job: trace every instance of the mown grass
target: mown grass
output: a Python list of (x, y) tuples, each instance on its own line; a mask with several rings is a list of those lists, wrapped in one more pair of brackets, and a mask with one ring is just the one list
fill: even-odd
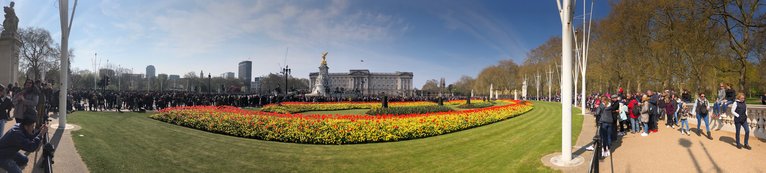
[[(560, 103), (535, 102), (535, 109), (518, 117), (471, 129), (433, 137), (396, 142), (344, 145), (315, 145), (272, 142), (221, 135), (169, 124), (147, 118), (149, 114), (131, 113), (76, 112), (70, 116), (70, 122), (81, 126), (83, 128), (72, 133), (77, 148), (91, 172), (554, 172), (540, 163), (540, 157), (559, 150), (561, 141), (561, 123)], [(573, 143), (577, 140), (583, 119), (577, 110), (573, 115)]]

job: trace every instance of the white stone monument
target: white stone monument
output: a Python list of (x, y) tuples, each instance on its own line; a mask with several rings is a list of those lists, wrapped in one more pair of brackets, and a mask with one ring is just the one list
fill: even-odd
[(18, 39), (17, 27), (19, 20), (15, 13), (14, 6), (15, 2), (11, 2), (9, 6), (4, 7), (5, 15), (5, 19), (3, 22), (3, 30), (0, 34), (0, 82), (4, 85), (11, 84), (17, 82), (18, 77), (19, 59), (19, 51), (21, 44), (19, 37)]
[(490, 85), (489, 94), (489, 99), (492, 99), (493, 95), (493, 84)]
[(526, 75), (522, 85), (522, 99), (526, 100), (527, 98), (527, 80)]
[(314, 88), (313, 89), (311, 93), (306, 96), (327, 96), (326, 89), (327, 82), (328, 76), (328, 71), (329, 67), (327, 66), (326, 59), (327, 52), (322, 53), (322, 61), (319, 67), (319, 74), (316, 79)]

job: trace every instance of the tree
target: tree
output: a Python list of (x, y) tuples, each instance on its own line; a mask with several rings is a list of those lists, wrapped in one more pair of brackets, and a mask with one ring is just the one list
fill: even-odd
[(449, 86), (453, 86), (453, 91), (456, 95), (469, 96), (470, 96), (471, 92), (472, 89), (475, 82), (475, 79), (469, 76), (462, 76), (462, 77), (458, 79), (455, 83)]
[(431, 79), (427, 81), (426, 82), (423, 86), (421, 90), (424, 92), (426, 92), (432, 94), (438, 93), (439, 89), (439, 81), (435, 79)]
[(34, 28), (30, 27), (28, 28), (24, 28), (19, 31), (19, 35), (21, 42), (20, 55), (22, 59), (21, 67), (31, 72), (34, 79), (40, 79), (44, 69), (50, 69), (58, 66), (59, 59), (55, 56), (59, 54), (54, 46), (54, 42), (48, 30), (40, 28)]
[(724, 25), (729, 44), (728, 46), (734, 54), (731, 59), (735, 65), (736, 69), (718, 69), (724, 72), (738, 72), (740, 89), (747, 92), (747, 67), (750, 66), (750, 59), (754, 53), (755, 47), (754, 43), (758, 43), (757, 39), (764, 39), (762, 38), (756, 38), (756, 35), (766, 29), (766, 12), (757, 8), (764, 5), (758, 0), (708, 0), (709, 4), (715, 11), (717, 21)]

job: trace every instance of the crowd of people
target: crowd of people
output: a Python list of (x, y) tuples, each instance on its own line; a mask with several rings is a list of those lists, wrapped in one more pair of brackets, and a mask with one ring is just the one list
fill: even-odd
[[(750, 133), (747, 121), (748, 112), (744, 93), (736, 93), (730, 84), (722, 83), (712, 104), (704, 92), (696, 94), (696, 99), (692, 99), (688, 91), (684, 90), (680, 92), (666, 90), (659, 93), (649, 90), (644, 93), (625, 93), (621, 87), (616, 94), (595, 94), (587, 97), (587, 106), (594, 115), (603, 149), (602, 157), (610, 156), (612, 142), (623, 136), (632, 134), (646, 136), (661, 131), (658, 127), (660, 123), (671, 129), (677, 129), (683, 135), (691, 135), (688, 121), (690, 117), (695, 117), (697, 121), (696, 134), (712, 140), (710, 128), (710, 121), (720, 126), (722, 122), (722, 117), (733, 116), (736, 130), (736, 148), (752, 149), (748, 143)], [(744, 142), (740, 143), (740, 132), (743, 128), (744, 132)], [(766, 95), (760, 100), (766, 105)], [(700, 126), (704, 124), (705, 128), (704, 134)]]

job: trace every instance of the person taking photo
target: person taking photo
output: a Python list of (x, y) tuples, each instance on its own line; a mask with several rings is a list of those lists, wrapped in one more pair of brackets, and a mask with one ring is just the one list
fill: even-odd
[(41, 126), (39, 130), (35, 130), (34, 125), (35, 121), (31, 119), (22, 119), (19, 123), (13, 126), (4, 136), (0, 138), (0, 168), (4, 169), (9, 173), (20, 173), (22, 168), (26, 166), (29, 161), (28, 157), (20, 153), (19, 150), (30, 152), (33, 152), (40, 147), (42, 135), (46, 134), (41, 132), (47, 131), (47, 126)]

